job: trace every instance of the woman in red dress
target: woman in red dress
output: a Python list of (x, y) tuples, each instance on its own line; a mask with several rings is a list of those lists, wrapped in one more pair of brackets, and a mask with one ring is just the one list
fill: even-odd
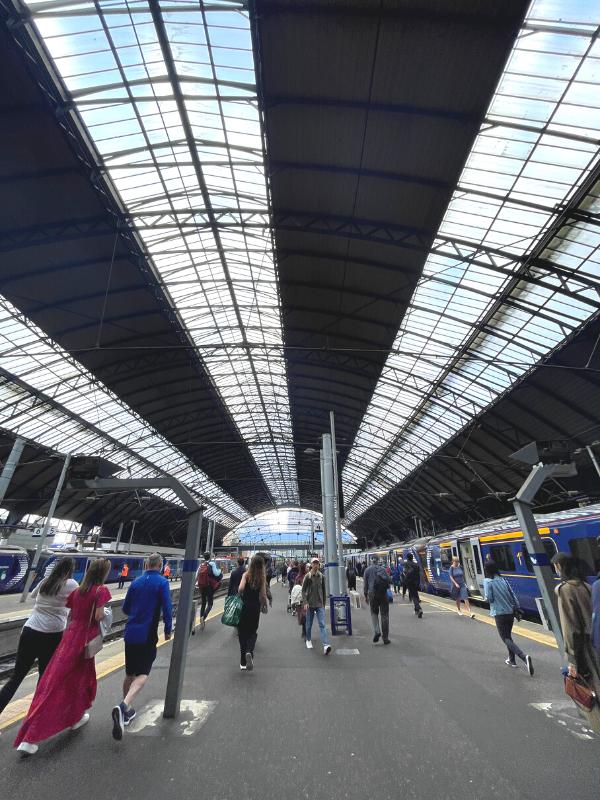
[(89, 720), (89, 712), (96, 696), (96, 682), (95, 659), (85, 657), (85, 645), (99, 633), (98, 621), (104, 616), (104, 607), (111, 598), (110, 592), (103, 584), (110, 570), (110, 561), (100, 558), (91, 563), (79, 588), (74, 590), (67, 599), (66, 605), (70, 610), (70, 620), (61, 641), (37, 686), (29, 711), (20, 729), (14, 744), (20, 752), (30, 756), (38, 750), (37, 743), (47, 739), (64, 730), (79, 728)]

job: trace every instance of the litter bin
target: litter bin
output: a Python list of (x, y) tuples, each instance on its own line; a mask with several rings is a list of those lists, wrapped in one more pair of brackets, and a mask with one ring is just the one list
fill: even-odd
[(350, 598), (346, 595), (342, 596), (332, 596), (330, 598), (330, 622), (332, 635), (337, 635), (345, 631), (348, 635), (352, 635), (352, 628)]

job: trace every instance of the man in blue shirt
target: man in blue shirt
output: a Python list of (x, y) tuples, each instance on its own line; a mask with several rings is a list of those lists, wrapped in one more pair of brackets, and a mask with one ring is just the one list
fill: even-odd
[(123, 700), (112, 709), (113, 730), (112, 734), (114, 739), (121, 741), (124, 729), (137, 714), (131, 706), (132, 701), (146, 683), (156, 656), (158, 637), (158, 626), (162, 610), (165, 642), (171, 638), (172, 626), (172, 606), (168, 580), (161, 575), (163, 560), (160, 554), (154, 553), (149, 556), (144, 574), (132, 582), (128, 590), (122, 606), (123, 613), (128, 617), (125, 629), (125, 668), (126, 674), (123, 685)]

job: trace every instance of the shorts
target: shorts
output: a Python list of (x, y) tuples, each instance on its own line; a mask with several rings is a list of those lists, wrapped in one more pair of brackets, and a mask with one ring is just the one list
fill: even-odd
[(125, 669), (126, 675), (130, 676), (149, 675), (157, 653), (157, 648), (155, 644), (149, 643), (129, 643), (125, 642)]

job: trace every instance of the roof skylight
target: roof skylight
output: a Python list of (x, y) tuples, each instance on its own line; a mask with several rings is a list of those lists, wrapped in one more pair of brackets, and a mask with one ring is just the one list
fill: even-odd
[[(145, 0), (106, 0), (101, 3), (66, 0), (28, 0), (27, 7), (99, 155), (99, 166), (109, 177), (145, 247), (161, 283), (253, 457), (276, 506), (299, 503), (277, 281), (269, 219), (269, 209), (249, 18), (245, 3), (217, 0), (209, 4), (180, 0), (165, 5)], [(254, 225), (240, 225), (249, 210), (258, 213)]]
[(489, 405), (599, 309), (600, 261), (600, 190), (591, 173), (599, 166), (598, 134), (600, 111), (594, 101), (600, 90), (600, 44), (597, 38), (597, 9), (584, 0), (534, 0), (452, 198), (343, 471), (347, 521), (355, 520)]

